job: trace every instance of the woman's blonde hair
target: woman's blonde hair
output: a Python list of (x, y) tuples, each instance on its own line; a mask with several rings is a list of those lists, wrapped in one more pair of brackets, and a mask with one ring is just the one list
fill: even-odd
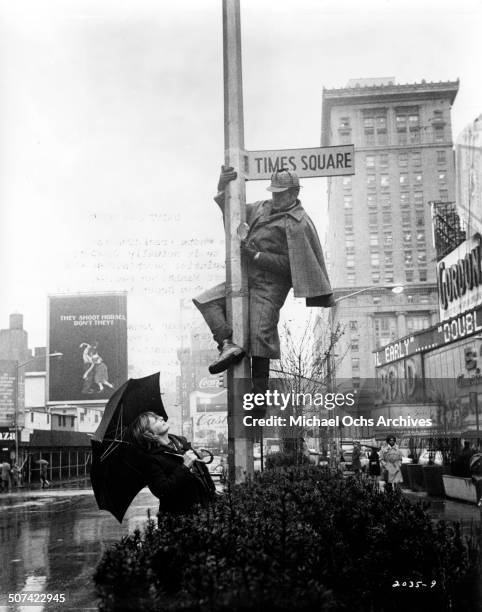
[(153, 447), (157, 447), (162, 443), (159, 437), (150, 431), (150, 418), (155, 418), (156, 419), (160, 418), (158, 414), (150, 411), (140, 414), (129, 427), (129, 436), (132, 442), (149, 451)]

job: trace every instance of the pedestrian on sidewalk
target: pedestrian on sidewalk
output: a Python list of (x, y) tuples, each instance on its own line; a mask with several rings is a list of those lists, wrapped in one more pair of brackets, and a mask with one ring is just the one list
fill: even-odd
[(380, 458), (378, 453), (378, 449), (375, 447), (371, 447), (371, 451), (368, 458), (369, 462), (368, 467), (368, 472), (370, 479), (375, 483), (373, 484), (378, 484), (381, 472), (380, 462)]
[(12, 464), (11, 473), (11, 481), (12, 487), (19, 488), (20, 485), (21, 487), (21, 470), (18, 466), (16, 462)]
[(44, 489), (49, 487), (50, 485), (49, 481), (47, 480), (48, 470), (48, 462), (45, 460), (39, 460), (41, 461), (40, 466), (40, 478), (41, 488)]
[(381, 450), (381, 466), (384, 472), (385, 488), (385, 492), (390, 492), (394, 489), (399, 491), (400, 485), (403, 480), (401, 470), (402, 458), (402, 454), (399, 448), (396, 444), (396, 438), (393, 436), (388, 436), (386, 440), (386, 445)]
[(5, 461), (1, 465), (1, 483), (3, 492), (10, 492), (11, 486), (11, 467), (9, 462)]
[(356, 441), (354, 444), (352, 456), (352, 469), (358, 478), (361, 474), (362, 469), (361, 460), (361, 447), (360, 442)]

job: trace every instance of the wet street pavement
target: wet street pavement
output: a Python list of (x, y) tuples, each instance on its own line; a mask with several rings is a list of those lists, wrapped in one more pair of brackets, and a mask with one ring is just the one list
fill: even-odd
[[(149, 508), (155, 518), (157, 510), (157, 499), (147, 490), (141, 491), (128, 511), (121, 526), (108, 512), (99, 511), (91, 490), (85, 481), (82, 488), (58, 490), (32, 491), (2, 497), (0, 504), (0, 610), (15, 610), (33, 612), (44, 610), (98, 609), (91, 576), (105, 549), (122, 537), (147, 521), (147, 512)], [(33, 606), (31, 602), (26, 605), (8, 603), (8, 593), (28, 593), (65, 594), (65, 603), (52, 603)]]
[[(157, 508), (157, 500), (148, 490), (144, 490), (138, 495), (121, 525), (107, 512), (98, 510), (87, 480), (73, 488), (27, 491), (0, 496), (0, 610), (24, 610), (28, 612), (57, 609), (97, 610), (97, 603), (93, 585), (92, 574), (105, 549), (125, 535), (146, 522), (148, 508), (155, 519)], [(413, 501), (430, 501), (429, 513), (436, 519), (461, 520), (466, 532), (470, 532), (471, 525), (480, 525), (481, 517), (479, 509), (474, 505), (439, 499), (430, 500), (422, 494), (405, 493)], [(24, 606), (8, 604), (8, 593), (29, 593), (64, 594), (65, 602), (33, 606), (31, 602)]]

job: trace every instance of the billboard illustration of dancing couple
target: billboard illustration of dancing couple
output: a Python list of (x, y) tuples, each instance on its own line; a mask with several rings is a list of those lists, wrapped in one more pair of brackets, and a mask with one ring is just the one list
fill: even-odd
[(58, 352), (62, 353), (62, 359), (49, 359), (49, 402), (75, 402), (96, 401), (109, 398), (113, 390), (127, 380), (127, 339), (126, 294), (84, 294), (51, 296), (49, 303), (49, 353)]

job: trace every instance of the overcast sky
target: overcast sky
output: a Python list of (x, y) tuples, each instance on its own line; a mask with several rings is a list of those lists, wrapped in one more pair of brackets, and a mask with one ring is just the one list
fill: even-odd
[[(0, 0), (0, 177), (2, 289), (0, 304), (0, 327), (7, 328), (9, 312), (22, 311), (32, 346), (46, 344), (46, 297), (48, 293), (126, 289), (132, 292), (131, 321), (151, 320), (174, 321), (179, 317), (179, 297), (191, 297), (191, 287), (223, 277), (215, 262), (223, 259), (221, 218), (212, 199), (223, 154), (222, 25), (220, 0), (150, 1)], [(482, 111), (482, 85), (480, 74), (481, 1), (469, 0), (454, 2), (376, 1), (242, 0), (242, 16), (245, 140), (247, 150), (319, 146), (322, 87), (344, 86), (351, 77), (395, 76), (397, 83), (461, 79), (452, 115), (454, 136)], [(174, 294), (149, 296), (144, 287), (149, 279), (132, 283), (140, 274), (143, 254), (134, 257), (138, 269), (131, 268), (122, 276), (119, 262), (129, 267), (129, 241), (134, 238), (172, 241), (163, 261), (164, 269), (152, 272), (152, 283), (171, 283)], [(306, 179), (302, 202), (324, 235), (324, 209), (326, 185), (324, 179)], [(214, 264), (205, 275), (181, 257), (202, 260), (202, 254), (183, 247), (187, 240), (205, 240), (211, 237), (217, 240), (208, 259)], [(266, 197), (265, 183), (248, 184), (248, 201)], [(105, 255), (104, 276), (93, 272)], [(146, 269), (154, 270), (152, 256), (146, 254)], [(175, 346), (177, 331), (164, 341)], [(113, 273), (108, 272), (113, 259), (119, 264)]]

